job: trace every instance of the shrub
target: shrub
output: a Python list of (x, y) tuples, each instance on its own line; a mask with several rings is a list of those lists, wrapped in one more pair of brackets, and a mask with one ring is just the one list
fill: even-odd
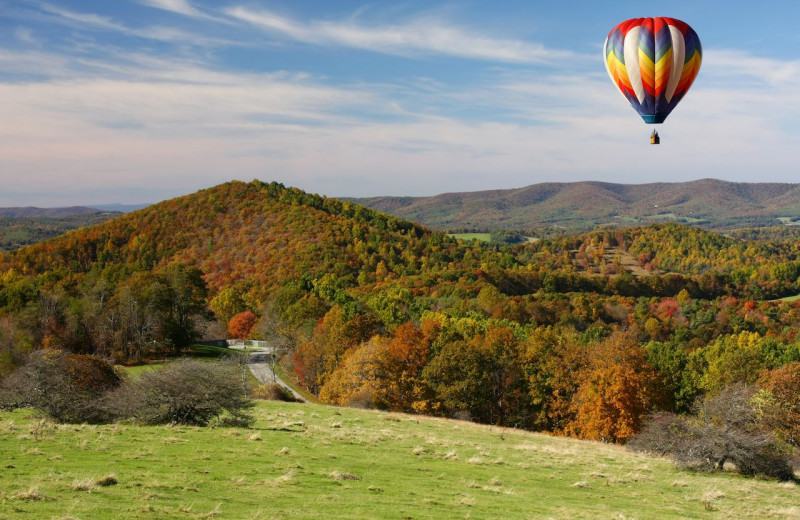
[(101, 402), (101, 397), (108, 391), (118, 387), (122, 380), (110, 363), (94, 356), (74, 354), (51, 350), (41, 350), (31, 354), (25, 364), (7, 377), (0, 388), (0, 408), (11, 409), (22, 407), (31, 407), (62, 423), (105, 423), (110, 417)]
[(107, 405), (118, 418), (128, 418), (144, 424), (163, 424), (206, 425), (216, 418), (226, 425), (246, 426), (252, 423), (252, 416), (248, 413), (253, 403), (246, 398), (239, 381), (238, 367), (230, 363), (218, 362), (207, 362), (184, 359), (169, 363), (163, 369), (144, 373), (138, 379), (130, 380), (108, 396)]
[(754, 391), (749, 388), (738, 386), (724, 389), (717, 395), (701, 399), (696, 406), (696, 415), (684, 417), (664, 413), (651, 416), (643, 430), (629, 444), (630, 449), (670, 456), (680, 467), (698, 471), (722, 471), (727, 461), (734, 465), (738, 473), (749, 476), (760, 475), (786, 480), (795, 479), (788, 457), (789, 453), (760, 422), (753, 404)]

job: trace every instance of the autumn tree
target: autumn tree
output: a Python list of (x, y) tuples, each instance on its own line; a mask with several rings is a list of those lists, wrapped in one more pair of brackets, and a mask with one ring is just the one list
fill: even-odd
[(219, 320), (223, 323), (227, 323), (236, 315), (247, 309), (247, 304), (241, 294), (241, 291), (233, 287), (225, 287), (216, 294), (210, 301), (209, 306)]
[(229, 321), (227, 326), (229, 334), (231, 338), (248, 339), (257, 322), (258, 318), (251, 310), (246, 310), (233, 316)]
[(762, 371), (757, 384), (762, 391), (757, 395), (757, 406), (761, 414), (763, 422), (782, 439), (793, 446), (800, 447), (800, 362), (792, 362), (784, 366), (773, 370)]
[(372, 407), (375, 402), (375, 394), (377, 386), (384, 382), (379, 380), (380, 362), (386, 348), (385, 341), (376, 336), (370, 340), (348, 350), (345, 354), (341, 362), (327, 380), (320, 390), (319, 395), (320, 400), (333, 404), (344, 405), (356, 405), (360, 407)]
[(379, 406), (398, 411), (423, 413), (434, 411), (437, 407), (433, 400), (433, 392), (423, 376), (423, 370), (429, 361), (431, 339), (426, 333), (409, 322), (397, 327), (387, 345), (381, 352), (379, 359), (379, 380), (377, 386), (375, 399)]
[(724, 388), (739, 384), (752, 384), (756, 382), (759, 372), (764, 367), (762, 351), (763, 338), (759, 334), (754, 332), (743, 331), (738, 334), (717, 337), (714, 341), (707, 346), (693, 353), (689, 367), (698, 383), (699, 388), (710, 394), (716, 394)]
[(582, 344), (575, 331), (548, 326), (537, 328), (529, 333), (523, 347), (523, 368), (528, 381), (528, 391), (531, 408), (532, 428), (550, 431), (563, 431), (574, 416), (572, 402), (579, 385), (576, 375), (585, 369), (588, 362), (588, 348)]
[(631, 333), (616, 332), (590, 350), (587, 367), (574, 375), (580, 383), (572, 405), (576, 417), (567, 425), (565, 432), (583, 438), (619, 442), (624, 442), (633, 437), (640, 427), (643, 417), (664, 398), (656, 372), (648, 362), (646, 354)]

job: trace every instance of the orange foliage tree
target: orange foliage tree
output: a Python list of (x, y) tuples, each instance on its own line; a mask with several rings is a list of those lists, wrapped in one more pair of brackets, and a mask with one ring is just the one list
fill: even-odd
[(662, 400), (662, 393), (656, 372), (647, 361), (645, 352), (631, 333), (616, 332), (590, 350), (587, 367), (575, 376), (580, 382), (572, 404), (575, 417), (566, 427), (566, 433), (583, 438), (616, 442), (624, 442), (634, 436), (640, 428), (643, 417)]
[(233, 316), (228, 323), (227, 327), (230, 337), (235, 338), (244, 339), (248, 338), (258, 319), (256, 315), (250, 310), (246, 310)]
[(380, 360), (380, 371), (381, 379), (376, 394), (376, 402), (379, 406), (394, 410), (410, 412), (432, 412), (436, 407), (432, 401), (432, 390), (422, 376), (422, 372), (428, 362), (430, 354), (430, 337), (410, 323), (406, 323), (395, 329), (393, 337), (384, 350)]

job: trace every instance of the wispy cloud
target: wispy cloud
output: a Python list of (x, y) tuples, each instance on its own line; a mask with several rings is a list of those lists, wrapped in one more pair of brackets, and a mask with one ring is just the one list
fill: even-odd
[[(140, 9), (141, 19), (81, 12), (33, 0), (17, 17), (21, 27), (0, 56), (0, 205), (47, 204), (157, 200), (232, 179), (268, 178), (329, 195), (426, 194), (445, 191), (515, 187), (542, 181), (600, 178), (610, 181), (688, 180), (713, 175), (746, 182), (756, 172), (774, 172), (772, 180), (792, 180), (800, 138), (792, 128), (800, 113), (800, 62), (766, 58), (732, 50), (708, 49), (698, 82), (664, 127), (661, 148), (646, 145), (649, 130), (609, 83), (597, 56), (571, 69), (549, 65), (563, 55), (534, 43), (470, 30), (439, 13), (367, 24), (368, 10), (342, 19), (300, 19), (250, 7), (232, 7), (224, 11), (198, 0), (137, 0), (160, 10)], [(316, 46), (338, 47), (337, 59), (348, 59), (351, 48), (376, 52), (373, 62), (385, 61), (382, 54), (468, 58), (492, 62), (465, 81), (430, 72), (430, 68), (377, 75), (374, 84), (352, 75), (326, 75), (316, 69), (278, 70), (289, 62), (295, 67), (304, 60), (231, 60), (232, 53), (197, 47), (210, 33), (263, 45), (264, 34)], [(148, 25), (155, 20), (175, 21), (176, 27)], [(307, 46), (294, 44), (290, 50), (302, 58)], [(214, 15), (226, 23), (211, 26), (204, 15)], [(80, 198), (99, 186), (108, 191)], [(48, 30), (57, 24), (70, 30)]]
[(139, 0), (141, 4), (155, 8), (198, 19), (202, 19), (225, 23), (229, 23), (227, 20), (210, 15), (200, 10), (191, 4), (186, 0)]
[(16, 40), (22, 43), (33, 46), (38, 46), (39, 44), (38, 40), (35, 38), (31, 29), (26, 27), (17, 27), (14, 31), (14, 36)]
[(143, 4), (160, 9), (177, 13), (192, 17), (203, 17), (206, 15), (194, 7), (186, 0), (139, 0)]
[(795, 89), (800, 83), (800, 61), (796, 60), (777, 59), (755, 55), (751, 53), (727, 49), (713, 49), (705, 52), (702, 68), (704, 72), (710, 72), (716, 77), (730, 80), (735, 77), (739, 82), (743, 80), (750, 84), (759, 84), (777, 87), (788, 86)]
[(196, 32), (188, 32), (174, 27), (164, 26), (131, 27), (116, 21), (112, 18), (91, 13), (78, 12), (47, 3), (40, 3), (39, 8), (44, 12), (54, 16), (56, 21), (65, 24), (91, 30), (112, 32), (149, 40), (186, 45), (201, 46), (242, 45), (238, 41), (209, 37)]
[(299, 42), (322, 45), (331, 44), (389, 54), (406, 55), (417, 53), (439, 54), (464, 58), (512, 63), (553, 63), (564, 56), (573, 56), (571, 52), (549, 49), (540, 44), (520, 40), (496, 38), (463, 28), (432, 18), (421, 18), (402, 24), (367, 26), (351, 19), (337, 21), (319, 20), (304, 22), (266, 10), (256, 10), (241, 6), (226, 8), (225, 13), (232, 18), (246, 22), (270, 32), (283, 35)]

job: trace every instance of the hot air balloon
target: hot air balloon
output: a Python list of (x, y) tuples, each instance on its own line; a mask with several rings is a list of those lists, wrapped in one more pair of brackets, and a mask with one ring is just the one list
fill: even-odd
[[(604, 46), (604, 59), (607, 70), (613, 82), (647, 124), (659, 124), (663, 122), (688, 91), (698, 73), (702, 59), (702, 50), (699, 38), (694, 30), (686, 23), (673, 18), (658, 17), (630, 19), (619, 24), (609, 33)], [(658, 134), (654, 129), (650, 143), (659, 144)]]

